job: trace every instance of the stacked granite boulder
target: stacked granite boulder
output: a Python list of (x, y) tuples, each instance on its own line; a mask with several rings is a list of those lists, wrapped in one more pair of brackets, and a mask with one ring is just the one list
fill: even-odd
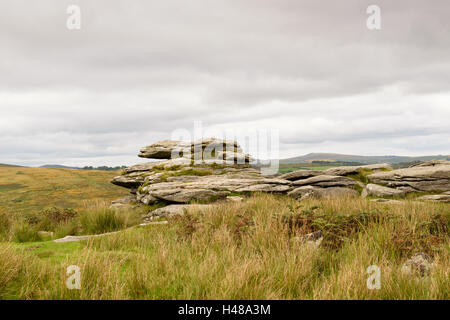
[(287, 180), (266, 177), (249, 165), (253, 160), (249, 155), (244, 153), (237, 142), (210, 138), (187, 143), (178, 141), (164, 140), (140, 149), (139, 157), (166, 160), (145, 163), (132, 166), (124, 170), (123, 174), (114, 178), (111, 183), (129, 188), (136, 201), (149, 205), (157, 203), (163, 203), (186, 204), (196, 200), (207, 202), (226, 197), (235, 193), (253, 192), (257, 191), (279, 193), (288, 192), (291, 188), (291, 182)]
[(361, 190), (366, 186), (362, 182), (351, 177), (357, 175), (363, 172), (373, 172), (381, 170), (393, 170), (389, 164), (376, 164), (374, 165), (352, 166), (345, 166), (332, 168), (325, 170), (299, 170), (282, 175), (278, 178), (289, 180), (294, 189), (287, 194), (290, 196), (298, 199), (331, 197), (340, 196), (356, 196), (360, 194), (357, 190)]

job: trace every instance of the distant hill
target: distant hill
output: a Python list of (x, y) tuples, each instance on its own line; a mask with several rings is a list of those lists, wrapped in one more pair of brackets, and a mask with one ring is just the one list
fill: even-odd
[(22, 167), (18, 165), (5, 164), (0, 163), (0, 166), (5, 167)]
[(39, 167), (43, 168), (62, 169), (69, 169), (88, 170), (92, 170), (111, 171), (115, 171), (120, 170), (126, 168), (126, 166), (117, 166), (113, 167), (105, 166), (94, 167), (92, 166), (78, 167), (74, 167), (62, 165), (52, 164), (47, 164)]
[(83, 169), (79, 167), (75, 167), (60, 165), (52, 164), (49, 164), (40, 166), (41, 168), (45, 168), (62, 169)]
[(398, 163), (419, 161), (440, 160), (450, 160), (450, 155), (442, 155), (422, 156), (418, 157), (400, 156), (389, 155), (385, 156), (371, 156), (351, 155), (331, 153), (310, 153), (306, 155), (284, 159), (279, 160), (281, 164), (287, 164), (310, 163), (314, 161), (345, 162), (356, 162), (365, 164), (384, 163), (396, 164)]

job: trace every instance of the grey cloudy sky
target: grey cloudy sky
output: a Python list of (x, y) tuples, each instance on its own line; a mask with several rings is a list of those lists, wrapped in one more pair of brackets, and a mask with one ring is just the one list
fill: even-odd
[[(140, 162), (136, 155), (140, 147), (167, 138), (177, 129), (193, 130), (194, 121), (202, 121), (203, 127), (221, 129), (273, 129), (279, 131), (281, 157), (296, 156), (311, 152), (330, 152), (372, 155), (398, 154), (405, 155), (450, 154), (450, 1), (378, 0), (313, 1), (295, 0), (168, 0), (162, 1), (0, 0), (0, 163), (35, 165), (54, 163), (70, 165), (119, 165)], [(367, 8), (372, 3), (381, 7), (382, 30), (372, 31), (366, 28)], [(81, 30), (68, 30), (66, 9), (71, 3), (81, 7)]]

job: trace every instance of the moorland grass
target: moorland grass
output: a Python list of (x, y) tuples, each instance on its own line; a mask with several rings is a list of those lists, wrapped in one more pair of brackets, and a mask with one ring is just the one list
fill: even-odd
[[(128, 228), (122, 232), (77, 243), (34, 242), (30, 243), (0, 243), (0, 298), (7, 299), (450, 299), (450, 243), (449, 238), (450, 208), (448, 204), (407, 202), (401, 205), (376, 203), (358, 197), (321, 200), (296, 201), (285, 196), (255, 195), (239, 203), (222, 202), (201, 212), (190, 211), (185, 216), (172, 218), (169, 224)], [(422, 278), (403, 274), (400, 269), (405, 260), (416, 252), (426, 252), (433, 258), (434, 266), (429, 276)], [(81, 290), (70, 290), (65, 287), (66, 269), (68, 265), (78, 265), (81, 269)], [(368, 290), (366, 283), (369, 276), (366, 271), (371, 264), (381, 268), (381, 290)], [(297, 240), (297, 236), (320, 229), (324, 232), (324, 240), (318, 248)]]
[(10, 214), (21, 213), (33, 213), (42, 211), (42, 209), (55, 206), (61, 208), (82, 208), (85, 201), (101, 200), (110, 201), (126, 195), (129, 192), (125, 189), (111, 184), (110, 181), (113, 177), (119, 175), (119, 172), (91, 170), (62, 169), (37, 168), (6, 166), (0, 165), (0, 213), (6, 213)]

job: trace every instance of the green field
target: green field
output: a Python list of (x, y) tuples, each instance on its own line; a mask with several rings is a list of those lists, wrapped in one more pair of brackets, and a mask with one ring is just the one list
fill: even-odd
[(57, 169), (37, 168), (8, 166), (0, 165), (0, 213), (33, 213), (41, 210), (45, 208), (54, 206), (62, 208), (83, 208), (84, 202), (92, 200), (110, 201), (120, 197), (128, 193), (126, 189), (115, 186), (110, 183), (111, 178), (119, 174), (118, 172), (98, 171), (67, 169)]

